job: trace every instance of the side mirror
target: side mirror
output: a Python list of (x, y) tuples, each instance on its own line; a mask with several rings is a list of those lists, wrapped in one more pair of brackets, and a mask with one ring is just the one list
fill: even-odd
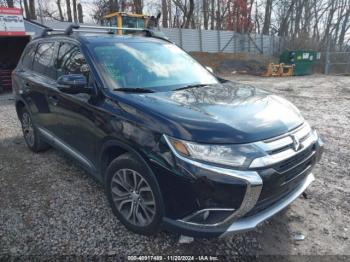
[(214, 70), (210, 67), (208, 66), (204, 67), (210, 72), (213, 74), (214, 74)]
[(91, 89), (87, 87), (87, 80), (85, 76), (81, 74), (69, 74), (71, 75), (66, 75), (60, 76), (57, 80), (57, 88), (62, 92), (70, 94), (87, 93), (91, 93)]

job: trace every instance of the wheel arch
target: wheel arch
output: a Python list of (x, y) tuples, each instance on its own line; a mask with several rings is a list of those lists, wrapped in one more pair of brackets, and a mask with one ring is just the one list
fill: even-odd
[(20, 117), (21, 108), (22, 109), (27, 107), (25, 102), (22, 100), (17, 100), (15, 104), (17, 116)]
[(110, 163), (115, 159), (123, 154), (127, 153), (131, 154), (141, 162), (142, 162), (152, 176), (156, 179), (156, 178), (152, 170), (143, 155), (131, 146), (125, 143), (119, 141), (115, 139), (111, 139), (104, 143), (102, 147), (99, 159), (100, 165), (100, 173), (103, 181), (105, 182), (105, 173)]

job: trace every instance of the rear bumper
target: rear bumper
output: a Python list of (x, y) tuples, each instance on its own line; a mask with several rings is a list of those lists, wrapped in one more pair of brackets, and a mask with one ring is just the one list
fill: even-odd
[(225, 237), (233, 234), (247, 231), (252, 230), (257, 226), (263, 222), (276, 214), (285, 208), (289, 205), (304, 192), (307, 188), (314, 180), (314, 175), (310, 172), (304, 179), (294, 190), (269, 207), (251, 216), (247, 217), (242, 217), (236, 220), (232, 223), (214, 227), (201, 227), (197, 225), (193, 225), (189, 223), (186, 223), (180, 220), (173, 220), (166, 218), (164, 220), (164, 225), (167, 230), (189, 236), (198, 237)]

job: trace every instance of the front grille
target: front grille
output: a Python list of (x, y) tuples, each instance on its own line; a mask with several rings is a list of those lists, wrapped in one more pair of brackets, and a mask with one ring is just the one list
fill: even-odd
[(304, 150), (300, 153), (286, 160), (276, 164), (272, 166), (277, 172), (282, 173), (286, 172), (287, 171), (306, 160), (315, 152), (315, 144)]
[[(294, 190), (304, 179), (310, 172), (316, 161), (316, 140), (313, 136), (312, 131), (306, 132), (300, 128), (294, 132), (302, 133), (299, 138), (303, 146), (303, 147), (299, 153), (292, 149), (292, 144), (284, 143), (279, 143), (278, 139), (272, 140), (274, 144), (272, 144), (278, 148), (273, 148), (269, 152), (270, 157), (276, 154), (282, 154), (286, 151), (290, 152), (294, 152), (291, 156), (276, 163), (262, 167), (257, 170), (263, 181), (263, 185), (261, 193), (255, 207), (244, 216), (249, 216), (269, 207)], [(286, 135), (279, 139), (286, 141)], [(265, 144), (271, 143), (270, 140)], [(293, 132), (288, 135), (293, 135)]]

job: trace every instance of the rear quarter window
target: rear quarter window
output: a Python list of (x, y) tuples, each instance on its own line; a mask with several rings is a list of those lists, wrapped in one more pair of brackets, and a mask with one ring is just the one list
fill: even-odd
[(34, 71), (51, 78), (54, 79), (56, 78), (56, 70), (54, 69), (53, 62), (53, 56), (55, 52), (55, 42), (45, 42), (47, 43), (42, 43), (38, 44), (37, 50), (35, 54), (33, 65), (33, 69)]
[(24, 51), (22, 57), (22, 66), (27, 69), (32, 69), (33, 61), (34, 58), (36, 45), (34, 44), (28, 46), (27, 47)]

